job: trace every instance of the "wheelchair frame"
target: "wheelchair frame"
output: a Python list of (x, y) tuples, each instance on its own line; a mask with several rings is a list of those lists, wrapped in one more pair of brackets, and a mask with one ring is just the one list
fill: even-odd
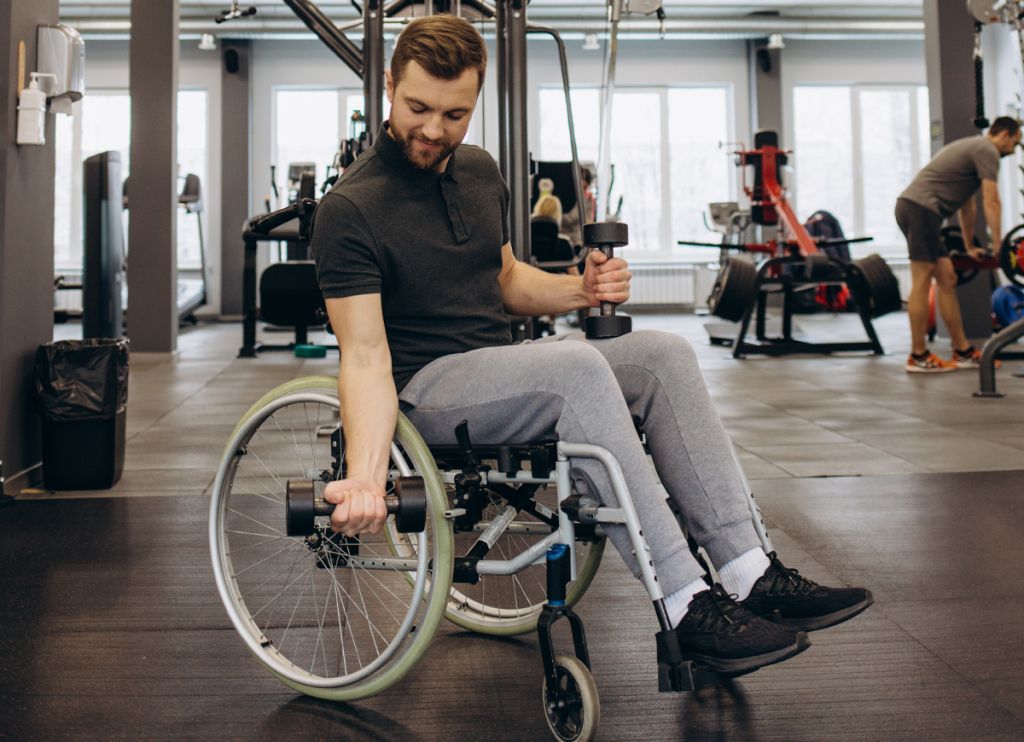
[[(566, 585), (579, 577), (575, 549), (580, 527), (602, 540), (604, 525), (624, 525), (638, 562), (641, 580), (652, 601), (661, 629), (657, 634), (659, 691), (686, 691), (721, 683), (721, 675), (682, 657), (664, 605), (664, 595), (620, 464), (611, 452), (597, 445), (563, 442), (473, 447), (465, 429), (456, 432), (460, 446), (426, 446), (401, 412), (392, 451), (393, 462), (402, 460), (403, 447), (427, 452), (433, 471), (419, 471), (400, 464), (392, 466), (388, 478), (424, 476), (429, 491), (444, 493), (443, 523), (430, 523), (418, 534), (406, 534), (418, 543), (417, 558), (360, 557), (357, 547), (339, 546), (321, 525), (304, 543), (318, 568), (405, 571), (414, 595), (396, 641), (370, 663), (348, 677), (348, 684), (364, 683), (400, 650), (414, 655), (402, 669), (350, 696), (332, 694), (334, 678), (312, 679), (282, 672), (278, 648), (242, 615), (248, 610), (233, 572), (227, 524), (229, 491), (252, 438), (277, 411), (298, 404), (319, 404), (337, 410), (336, 380), (330, 377), (306, 377), (278, 387), (255, 404), (238, 425), (227, 446), (212, 492), (209, 530), (211, 554), (217, 587), (233, 624), (259, 659), (283, 682), (306, 694), (342, 700), (376, 694), (403, 676), (425, 650), (459, 582), (474, 582), (482, 576), (513, 576), (532, 565), (547, 564), (547, 599), (536, 622), (544, 669), (544, 698), (548, 724), (557, 739), (586, 739), (596, 728), (600, 706), (589, 670), (590, 663), (583, 624), (566, 599)], [(461, 522), (461, 532), (476, 534), (476, 541), (465, 557), (448, 551), (451, 563), (439, 569), (427, 559), (427, 531), (433, 527), (436, 540), (452, 539), (454, 524), (467, 515), (465, 507), (451, 507), (447, 497), (452, 486), (458, 491), (459, 477), (476, 474), (476, 496), (483, 496), (489, 486), (554, 485), (558, 512), (542, 512), (538, 524), (513, 522), (521, 510), (505, 496), (505, 508), (489, 521)], [(570, 475), (572, 459), (596, 459), (607, 471), (619, 507), (608, 507), (573, 493)], [(488, 553), (503, 533), (542, 533), (548, 527), (551, 532), (510, 558), (488, 558)], [(563, 618), (571, 625), (575, 658), (556, 655), (550, 627)], [(333, 469), (314, 472), (322, 481), (340, 477), (343, 456), (332, 439)], [(460, 472), (452, 468), (438, 469), (437, 459), (452, 460), (452, 453), (461, 453), (469, 464)], [(766, 548), (771, 548), (757, 507), (751, 496), (749, 503), (755, 526)], [(551, 462), (537, 451), (554, 449), (554, 469), (543, 476), (533, 473), (533, 466)], [(475, 451), (495, 452), (504, 472), (480, 464)], [(322, 437), (321, 427), (340, 431), (340, 422), (313, 428), (311, 439)], [(393, 551), (398, 549), (393, 519), (389, 518), (389, 537)], [(401, 649), (404, 641), (415, 631), (414, 650)], [(414, 624), (419, 604), (425, 603), (423, 620)], [(531, 472), (519, 469), (520, 460), (531, 459)], [(427, 595), (428, 571), (436, 581)], [(439, 512), (434, 501), (434, 520)]]

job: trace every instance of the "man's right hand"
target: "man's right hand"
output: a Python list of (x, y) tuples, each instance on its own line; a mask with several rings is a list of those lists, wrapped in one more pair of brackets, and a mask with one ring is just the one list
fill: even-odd
[(354, 537), (360, 533), (378, 534), (386, 521), (385, 489), (380, 485), (370, 480), (353, 478), (329, 482), (324, 491), (324, 499), (336, 505), (331, 517), (331, 526), (334, 531), (340, 532), (349, 537)]

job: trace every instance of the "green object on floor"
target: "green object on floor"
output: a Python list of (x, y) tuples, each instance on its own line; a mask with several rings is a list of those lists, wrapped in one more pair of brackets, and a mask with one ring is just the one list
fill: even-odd
[(326, 346), (311, 344), (300, 344), (295, 346), (294, 353), (296, 357), (305, 358), (322, 358), (326, 357), (327, 350)]

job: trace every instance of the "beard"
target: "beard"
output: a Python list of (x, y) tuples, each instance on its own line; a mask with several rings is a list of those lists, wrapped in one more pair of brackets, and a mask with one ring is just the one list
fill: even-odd
[[(428, 140), (418, 136), (408, 136), (396, 127), (392, 122), (389, 127), (396, 140), (400, 145), (407, 161), (415, 168), (425, 170), (433, 170), (454, 152), (457, 146), (447, 139), (435, 141)], [(414, 148), (417, 141), (425, 143), (440, 145), (435, 152), (419, 152)]]

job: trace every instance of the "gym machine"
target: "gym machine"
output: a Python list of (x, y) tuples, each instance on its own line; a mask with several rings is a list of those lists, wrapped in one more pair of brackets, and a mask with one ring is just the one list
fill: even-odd
[[(712, 314), (740, 325), (731, 341), (735, 358), (758, 354), (775, 356), (796, 353), (830, 353), (856, 351), (884, 352), (871, 320), (902, 307), (897, 279), (883, 259), (877, 255), (846, 263), (831, 257), (822, 249), (831, 244), (861, 242), (873, 238), (814, 239), (798, 219), (787, 200), (782, 186), (780, 168), (787, 162), (787, 153), (779, 149), (777, 132), (760, 130), (755, 136), (753, 149), (736, 152), (744, 189), (751, 202), (749, 220), (758, 226), (781, 228), (788, 239), (771, 238), (758, 243), (708, 245), (702, 242), (678, 241), (685, 245), (713, 246), (766, 256), (759, 266), (741, 257), (729, 257), (724, 261), (708, 301)], [(844, 285), (849, 288), (868, 339), (864, 341), (812, 342), (793, 337), (793, 298), (796, 292), (817, 289), (821, 284)], [(769, 336), (767, 329), (767, 299), (770, 294), (782, 294), (781, 336)], [(712, 343), (729, 344), (729, 338), (715, 327), (709, 327)], [(755, 340), (746, 340), (752, 318), (755, 322)], [(754, 169), (753, 183), (746, 184), (747, 167)]]
[[(243, 343), (237, 357), (252, 358), (262, 351), (282, 350), (293, 351), (308, 344), (308, 326), (323, 326), (327, 318), (325, 303), (317, 281), (314, 261), (306, 259), (281, 262), (268, 266), (259, 278), (257, 292), (257, 243), (264, 241), (288, 244), (288, 254), (298, 253), (304, 256), (308, 253), (309, 234), (317, 201), (310, 198), (303, 198), (283, 208), (248, 220), (242, 230), (244, 249), (243, 272)], [(258, 344), (256, 337), (257, 320), (261, 320), (277, 326), (294, 328), (294, 341), (286, 344)], [(338, 346), (320, 346), (334, 349)]]
[(84, 265), (82, 285), (82, 338), (115, 338), (123, 335), (124, 321), (125, 258), (124, 237), (122, 225), (123, 201), (120, 153), (108, 150), (85, 159), (83, 176), (84, 192)]
[[(979, 373), (979, 390), (973, 394), (977, 397), (1003, 397), (996, 389), (995, 371), (997, 359), (1016, 360), (1024, 359), (1024, 351), (1006, 351), (1006, 347), (1020, 340), (1024, 335), (1024, 319), (1019, 319), (1006, 327), (988, 340), (983, 347)], [(1024, 287), (1024, 224), (1020, 224), (1008, 233), (1001, 244), (997, 260), (1008, 280), (1015, 286)], [(1024, 376), (1024, 372), (1016, 372), (1014, 376)]]

